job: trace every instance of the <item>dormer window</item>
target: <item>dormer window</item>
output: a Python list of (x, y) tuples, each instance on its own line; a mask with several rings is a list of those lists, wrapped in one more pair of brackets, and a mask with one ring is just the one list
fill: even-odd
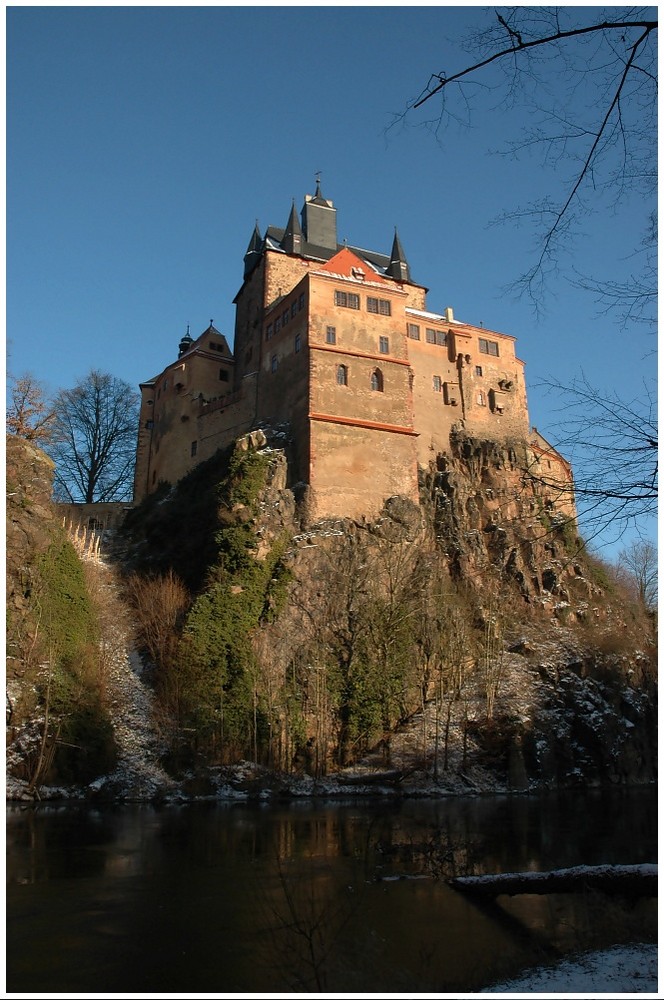
[(352, 267), (351, 272), (352, 276), (358, 280), (364, 280), (365, 276), (365, 272), (361, 268), (357, 267)]

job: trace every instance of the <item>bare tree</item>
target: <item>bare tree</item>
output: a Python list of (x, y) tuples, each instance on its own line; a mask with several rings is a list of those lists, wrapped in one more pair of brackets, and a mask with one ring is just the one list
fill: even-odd
[(617, 570), (620, 577), (626, 572), (629, 581), (634, 585), (638, 599), (645, 609), (652, 612), (657, 608), (658, 594), (658, 554), (656, 545), (648, 540), (636, 540), (626, 547), (619, 553)]
[(639, 397), (626, 401), (613, 392), (601, 392), (582, 377), (566, 385), (554, 380), (540, 384), (559, 400), (560, 421), (555, 425), (557, 444), (575, 468), (575, 479), (565, 486), (559, 478), (549, 480), (540, 469), (534, 476), (552, 491), (567, 491), (575, 498), (579, 514), (586, 528), (592, 531), (610, 526), (620, 535), (631, 522), (656, 516), (658, 494), (658, 439), (656, 403), (647, 385)]
[(6, 416), (8, 432), (39, 445), (47, 444), (53, 434), (54, 413), (47, 400), (44, 388), (29, 372), (19, 376), (10, 376), (10, 390)]
[(181, 680), (178, 670), (178, 654), (180, 635), (185, 615), (191, 605), (191, 598), (184, 585), (170, 569), (166, 575), (145, 577), (133, 573), (126, 582), (126, 592), (135, 614), (136, 631), (139, 644), (149, 657), (156, 670), (155, 685), (163, 704), (176, 718), (180, 716), (181, 698)]
[(72, 389), (59, 391), (54, 401), (53, 437), (48, 450), (55, 462), (54, 491), (56, 498), (65, 502), (93, 502), (122, 500), (131, 496), (135, 458), (137, 418), (139, 397), (129, 384), (109, 374), (93, 370)]
[[(469, 124), (481, 99), (492, 111), (520, 109), (526, 122), (519, 136), (507, 142), (506, 152), (512, 155), (540, 151), (544, 193), (540, 200), (504, 213), (500, 220), (532, 224), (538, 241), (532, 265), (514, 283), (514, 288), (528, 296), (539, 311), (550, 279), (558, 277), (562, 258), (592, 212), (615, 209), (629, 195), (638, 195), (646, 209), (644, 245), (628, 257), (638, 271), (622, 278), (592, 278), (576, 275), (576, 280), (593, 290), (605, 306), (623, 308), (631, 318), (651, 317), (654, 300), (655, 207), (657, 166), (657, 8), (514, 7), (497, 9), (485, 28), (467, 35), (461, 67), (433, 72), (420, 95), (410, 102), (398, 121), (413, 115), (424, 106), (436, 108), (433, 118), (426, 122), (439, 136), (453, 123)], [(558, 196), (551, 196), (550, 171), (555, 173)]]

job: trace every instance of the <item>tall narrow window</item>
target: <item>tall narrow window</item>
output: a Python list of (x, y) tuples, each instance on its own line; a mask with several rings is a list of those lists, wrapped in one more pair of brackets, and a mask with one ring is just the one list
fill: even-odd
[(426, 328), (426, 342), (428, 343), (435, 344), (435, 335), (436, 331), (430, 328)]
[(195, 457), (197, 453), (197, 441), (193, 441), (191, 444), (191, 457)]
[(420, 340), (420, 327), (416, 324), (409, 323), (407, 326), (407, 332), (408, 338), (415, 340)]
[(339, 365), (337, 369), (337, 384), (343, 386), (348, 386), (348, 368), (344, 365)]
[(379, 339), (379, 347), (380, 353), (385, 354), (389, 354), (389, 338), (385, 336), (381, 336)]
[(301, 349), (301, 335), (297, 334), (295, 338), (294, 347), (295, 353), (299, 353)]
[(442, 381), (440, 376), (434, 374), (433, 379), (433, 390), (436, 392), (442, 392)]
[(278, 367), (278, 359), (276, 355), (273, 355), (271, 359), (271, 372), (274, 373), (277, 371)]
[(371, 378), (371, 387), (372, 391), (377, 391), (382, 392), (384, 386), (382, 373), (379, 369), (375, 369), (372, 373)]
[(328, 325), (326, 332), (326, 343), (334, 345), (336, 342), (336, 328)]

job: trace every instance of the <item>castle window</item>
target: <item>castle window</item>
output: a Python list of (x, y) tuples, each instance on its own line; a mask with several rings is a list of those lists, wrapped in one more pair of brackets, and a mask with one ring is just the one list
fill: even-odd
[(389, 354), (389, 338), (385, 336), (381, 336), (379, 339), (379, 347), (380, 353), (385, 354)]
[(326, 343), (334, 345), (336, 342), (336, 328), (334, 327), (328, 326), (326, 332)]
[(446, 346), (447, 342), (447, 334), (443, 331), (438, 330), (435, 332), (436, 340), (436, 344), (439, 346)]
[(289, 320), (289, 311), (285, 310), (282, 316), (282, 326), (286, 326), (288, 324)]
[(277, 317), (275, 320), (274, 325), (274, 333), (276, 334), (281, 328), (281, 317)]
[(273, 334), (273, 328), (272, 324), (268, 324), (266, 332), (266, 338), (267, 340), (271, 339), (271, 338)]
[(299, 353), (301, 349), (301, 335), (297, 334), (295, 338), (294, 347), (295, 353)]
[(483, 392), (479, 392), (477, 396), (477, 401), (478, 405), (483, 406), (487, 405), (486, 404), (485, 397)]
[(197, 441), (193, 441), (191, 444), (191, 457), (195, 457), (197, 453)]
[(335, 305), (357, 310), (360, 308), (360, 298), (358, 294), (354, 293), (348, 293), (344, 291), (335, 290), (335, 298), (334, 299)]
[(377, 391), (382, 392), (384, 387), (383, 377), (382, 373), (379, 369), (375, 369), (372, 373), (371, 378), (371, 391)]
[(407, 326), (407, 332), (408, 338), (419, 341), (420, 339), (420, 329), (418, 325), (409, 323)]
[(219, 371), (219, 380), (226, 382), (229, 380), (229, 374), (227, 369), (221, 368)]
[(298, 309), (301, 310), (304, 308), (305, 298), (304, 293), (301, 293), (298, 300)]
[(271, 372), (273, 373), (277, 371), (278, 367), (278, 360), (277, 355), (273, 355), (271, 359)]
[(483, 371), (481, 366), (475, 366), (475, 374), (480, 377), (483, 375)]
[(145, 428), (148, 429), (152, 429), (154, 425), (154, 421), (152, 419), (148, 419), (145, 424)]
[(497, 357), (499, 354), (498, 343), (481, 338), (479, 338), (479, 351), (481, 353)]
[(337, 384), (343, 386), (348, 386), (348, 368), (344, 365), (339, 365), (337, 369)]
[(380, 299), (373, 297), (367, 297), (367, 312), (390, 316), (391, 314), (391, 304), (389, 300)]
[(291, 318), (295, 317), (297, 310), (297, 302), (293, 301), (290, 312)]
[(436, 340), (435, 335), (436, 331), (430, 328), (426, 328), (426, 332), (425, 334), (426, 338), (426, 342), (431, 344), (435, 344)]
[(433, 379), (433, 391), (438, 392), (442, 392), (442, 381), (440, 376), (434, 374)]

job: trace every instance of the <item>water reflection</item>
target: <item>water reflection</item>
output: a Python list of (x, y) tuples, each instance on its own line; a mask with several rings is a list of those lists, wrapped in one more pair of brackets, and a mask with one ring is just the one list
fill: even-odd
[(604, 863), (636, 863), (656, 860), (656, 792), (641, 791), (551, 796), (539, 800), (509, 797), (351, 804), (294, 803), (288, 806), (227, 806), (212, 804), (158, 808), (136, 806), (96, 809), (75, 806), (9, 810), (7, 841), (7, 986), (10, 991), (126, 992), (399, 991), (467, 992), (548, 956), (582, 944), (592, 946), (642, 933), (644, 923), (655, 934), (654, 904), (647, 900), (626, 913), (588, 896), (522, 897), (479, 906), (452, 890), (437, 876), (455, 871), (494, 872)]

